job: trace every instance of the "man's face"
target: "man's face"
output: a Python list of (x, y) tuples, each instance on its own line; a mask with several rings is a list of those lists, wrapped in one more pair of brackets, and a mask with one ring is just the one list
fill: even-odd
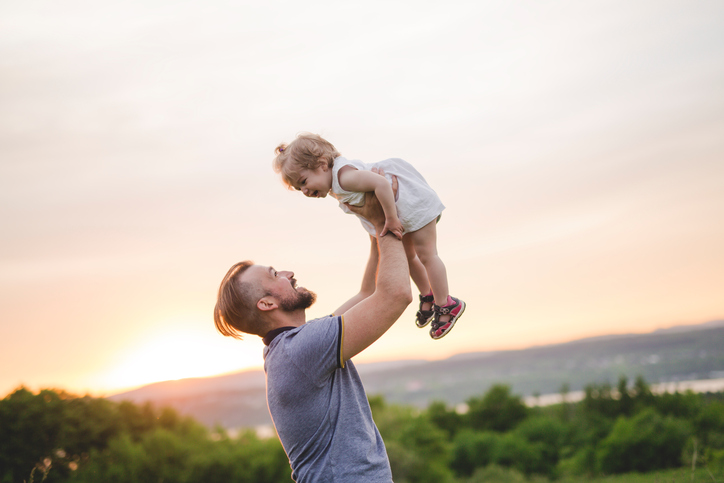
[(294, 273), (290, 271), (278, 271), (271, 267), (266, 267), (255, 265), (248, 270), (254, 270), (253, 275), (258, 276), (266, 292), (269, 293), (278, 300), (279, 307), (286, 312), (290, 312), (307, 309), (316, 301), (316, 294), (303, 287), (297, 287), (297, 282), (294, 278)]

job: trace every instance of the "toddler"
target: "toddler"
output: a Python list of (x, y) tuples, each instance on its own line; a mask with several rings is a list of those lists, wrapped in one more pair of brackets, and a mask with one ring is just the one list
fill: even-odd
[[(352, 213), (344, 203), (354, 206), (363, 205), (365, 192), (374, 191), (385, 213), (386, 222), (380, 236), (390, 232), (402, 240), (408, 260), (411, 277), (420, 291), (420, 303), (415, 322), (420, 329), (431, 323), (430, 336), (434, 339), (441, 339), (451, 330), (466, 308), (465, 302), (449, 295), (446, 268), (436, 251), (436, 225), (444, 206), (435, 192), (416, 169), (402, 159), (388, 159), (371, 165), (342, 157), (332, 144), (318, 135), (303, 133), (288, 145), (282, 144), (277, 147), (273, 167), (288, 187), (301, 191), (306, 197), (323, 198), (330, 194), (339, 201), (341, 210)], [(372, 237), (376, 235), (374, 226), (360, 216), (361, 223)], [(399, 190), (394, 195), (388, 176), (396, 176)], [(385, 177), (372, 172), (373, 168), (384, 170)]]

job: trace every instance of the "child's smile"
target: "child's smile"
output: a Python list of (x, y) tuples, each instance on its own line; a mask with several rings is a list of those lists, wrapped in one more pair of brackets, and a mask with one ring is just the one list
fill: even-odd
[(299, 176), (295, 184), (295, 189), (300, 190), (306, 197), (325, 198), (331, 189), (332, 181), (332, 171), (324, 164), (313, 170), (304, 169), (300, 171)]

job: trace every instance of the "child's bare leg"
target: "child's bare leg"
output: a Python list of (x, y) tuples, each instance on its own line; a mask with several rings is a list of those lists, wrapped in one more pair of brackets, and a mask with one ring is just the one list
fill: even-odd
[(412, 241), (412, 237), (408, 235), (404, 235), (402, 239), (407, 259), (411, 277), (415, 283), (420, 292), (420, 302), (418, 310), (415, 317), (415, 324), (418, 328), (422, 328), (426, 326), (434, 319), (433, 300), (434, 296), (432, 295), (427, 275), (427, 271), (417, 255)]
[[(427, 277), (433, 293), (436, 304), (441, 305), (446, 305), (449, 292), (446, 269), (444, 264), (438, 255), (436, 245), (436, 221), (434, 221), (417, 231), (404, 236), (410, 237), (416, 253), (419, 259), (426, 271)], [(447, 322), (451, 316), (446, 315), (441, 317), (441, 322)]]
[[(430, 291), (430, 284), (428, 280), (427, 272), (424, 266), (421, 262), (414, 248), (411, 237), (409, 235), (405, 235), (402, 240), (408, 262), (410, 274), (413, 281), (422, 295), (427, 295)], [(425, 310), (430, 310), (431, 304), (430, 307), (425, 307)]]

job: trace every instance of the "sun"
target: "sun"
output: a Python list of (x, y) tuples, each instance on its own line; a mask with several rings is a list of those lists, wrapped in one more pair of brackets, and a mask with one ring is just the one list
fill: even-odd
[(120, 350), (121, 355), (116, 363), (102, 374), (102, 386), (106, 391), (136, 387), (156, 382), (214, 375), (261, 366), (261, 343), (250, 338), (242, 342), (224, 337), (212, 331), (204, 330), (199, 322), (187, 323), (178, 322), (170, 324), (166, 323), (158, 324), (156, 332), (143, 335), (130, 347)]

